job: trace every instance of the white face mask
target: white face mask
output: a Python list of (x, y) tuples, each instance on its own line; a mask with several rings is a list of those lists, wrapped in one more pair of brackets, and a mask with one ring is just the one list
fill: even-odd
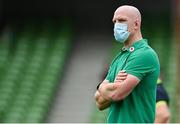
[(117, 42), (124, 43), (128, 38), (130, 34), (129, 30), (128, 32), (128, 28), (127, 24), (121, 23), (115, 23), (114, 26), (114, 36)]

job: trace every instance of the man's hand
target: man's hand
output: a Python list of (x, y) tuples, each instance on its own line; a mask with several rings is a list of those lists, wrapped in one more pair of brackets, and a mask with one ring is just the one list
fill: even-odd
[[(110, 96), (107, 94), (111, 94), (113, 90), (115, 90), (116, 87), (117, 86), (112, 83), (110, 84), (111, 83), (107, 80), (104, 80), (99, 87), (99, 90), (96, 91), (95, 95), (96, 105), (98, 106), (99, 110), (103, 110), (109, 107), (111, 103), (111, 98), (105, 96)], [(116, 77), (116, 78), (114, 82), (114, 83), (118, 84), (116, 83), (121, 83), (126, 79), (128, 74), (124, 71), (126, 70), (121, 70), (123, 71), (120, 71)], [(103, 93), (104, 96), (101, 95), (99, 91), (104, 92)], [(110, 86), (108, 90), (106, 88), (107, 84), (108, 85)]]
[(124, 81), (127, 77), (127, 74), (125, 70), (123, 70), (119, 72), (114, 81), (114, 83), (120, 83)]
[[(114, 83), (110, 83), (108, 80), (103, 81), (99, 87), (99, 91), (102, 92), (103, 92), (104, 98), (110, 101), (111, 101), (113, 100), (109, 97), (107, 97), (112, 95), (109, 95), (113, 92), (112, 91), (116, 89), (118, 84), (118, 83), (122, 83), (127, 77), (127, 72), (126, 74), (125, 70), (123, 70), (119, 72), (115, 79)], [(108, 90), (107, 91), (106, 86), (109, 85), (110, 86)]]
[(120, 72), (116, 77), (114, 83), (110, 83), (104, 82), (100, 85), (99, 90), (99, 94), (100, 92), (101, 96), (107, 100), (112, 101), (119, 101), (124, 99), (130, 94), (133, 89), (140, 81), (136, 76), (129, 74), (125, 73), (124, 71), (120, 71)]
[(111, 102), (107, 100), (101, 96), (98, 90), (97, 90), (95, 94), (96, 105), (98, 106), (99, 110), (103, 110), (109, 107)]
[[(111, 99), (111, 97), (109, 97), (109, 93), (110, 95), (114, 89), (115, 91), (115, 89), (114, 85), (115, 87), (114, 83), (110, 83), (110, 82), (106, 80), (104, 81), (103, 81), (99, 87), (98, 92), (99, 90), (99, 92), (103, 98), (109, 101), (113, 101)], [(108, 85), (108, 90), (107, 88)]]

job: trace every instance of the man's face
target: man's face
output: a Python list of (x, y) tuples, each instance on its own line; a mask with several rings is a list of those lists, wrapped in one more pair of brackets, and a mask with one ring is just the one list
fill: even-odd
[(121, 10), (119, 10), (115, 11), (115, 12), (112, 20), (114, 24), (117, 23), (124, 23), (128, 25), (128, 31), (132, 33), (133, 29), (133, 27), (134, 23), (132, 18), (131, 17), (130, 19), (131, 15), (127, 15), (129, 14), (125, 11)]

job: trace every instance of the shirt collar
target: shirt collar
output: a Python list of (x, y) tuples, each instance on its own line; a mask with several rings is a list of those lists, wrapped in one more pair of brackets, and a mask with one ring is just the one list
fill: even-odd
[(141, 48), (143, 46), (148, 44), (148, 43), (147, 39), (142, 39), (140, 40), (135, 42), (130, 46), (127, 48), (123, 47), (122, 50), (123, 52), (128, 51), (128, 52), (132, 52), (137, 49)]

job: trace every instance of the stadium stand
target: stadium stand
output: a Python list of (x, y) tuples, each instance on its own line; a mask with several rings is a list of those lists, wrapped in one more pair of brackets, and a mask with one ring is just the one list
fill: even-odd
[[(23, 29), (16, 29), (12, 31), (7, 30), (3, 31), (1, 36), (0, 47), (0, 85), (0, 122), (13, 122), (17, 123), (24, 122), (24, 123), (29, 122), (44, 122), (50, 107), (57, 85), (59, 85), (59, 82), (65, 62), (67, 56), (70, 49), (71, 39), (71, 35), (70, 28), (66, 25), (61, 25), (61, 30), (58, 29), (58, 27), (51, 27), (54, 25), (47, 25), (48, 23), (43, 24), (37, 27), (32, 23), (30, 24), (24, 24), (26, 25)], [(10, 35), (14, 33), (17, 33), (16, 38)], [(18, 33), (13, 31), (17, 31), (18, 30)]]

